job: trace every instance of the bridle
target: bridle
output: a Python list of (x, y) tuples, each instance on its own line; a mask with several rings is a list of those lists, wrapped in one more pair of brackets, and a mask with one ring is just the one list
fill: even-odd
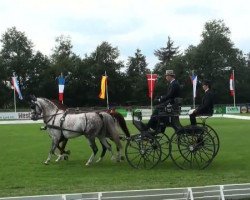
[[(31, 119), (34, 120), (45, 119), (45, 118), (49, 117), (49, 119), (43, 122), (47, 125), (56, 115), (64, 114), (62, 113), (58, 113), (59, 109), (57, 109), (55, 113), (56, 114), (46, 115), (41, 116), (41, 115), (43, 111), (42, 107), (36, 102), (32, 100), (30, 104), (30, 107), (32, 111), (31, 114)], [(38, 107), (38, 111), (37, 113), (37, 109)]]

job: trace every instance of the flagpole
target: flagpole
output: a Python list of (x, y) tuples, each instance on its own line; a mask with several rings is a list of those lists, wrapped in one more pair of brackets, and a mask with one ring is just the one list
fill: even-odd
[(15, 88), (13, 88), (14, 94), (13, 93), (14, 97), (14, 109), (16, 113), (16, 99)]
[[(195, 109), (195, 102), (194, 91), (194, 87), (193, 82), (192, 80), (193, 90), (193, 96), (192, 94), (193, 98), (193, 109)], [(192, 78), (194, 75), (194, 70), (192, 70)]]
[(234, 107), (236, 107), (235, 102), (235, 80), (234, 69), (233, 71), (233, 81), (234, 85), (233, 83), (234, 96), (233, 94), (234, 102)]
[[(106, 90), (107, 104), (107, 109), (109, 109), (109, 103), (108, 90), (107, 79), (106, 80)], [(107, 78), (107, 75), (105, 70), (105, 74), (106, 78)]]

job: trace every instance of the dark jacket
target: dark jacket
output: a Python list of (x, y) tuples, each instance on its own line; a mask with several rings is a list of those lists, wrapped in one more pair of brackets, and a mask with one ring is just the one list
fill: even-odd
[(180, 97), (180, 86), (177, 80), (175, 80), (171, 83), (170, 84), (168, 88), (167, 94), (162, 96), (161, 95), (160, 102), (161, 103), (166, 103), (164, 102), (168, 103), (168, 102), (172, 104), (174, 103), (174, 99), (178, 97)]
[(211, 90), (209, 90), (205, 92), (205, 94), (202, 99), (202, 104), (196, 109), (196, 113), (199, 114), (211, 114), (212, 116), (213, 112), (213, 107), (214, 101), (213, 103), (214, 96)]

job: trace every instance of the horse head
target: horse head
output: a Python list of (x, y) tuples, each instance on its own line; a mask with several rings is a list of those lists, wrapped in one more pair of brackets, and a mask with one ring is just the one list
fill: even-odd
[(31, 119), (33, 120), (37, 120), (41, 118), (42, 112), (42, 108), (40, 104), (37, 100), (37, 99), (34, 95), (30, 95), (29, 100), (30, 98), (29, 105), (30, 103), (31, 115)]

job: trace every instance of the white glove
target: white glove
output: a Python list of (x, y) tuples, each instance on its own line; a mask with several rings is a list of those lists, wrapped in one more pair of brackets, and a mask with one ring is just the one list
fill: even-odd
[(192, 110), (189, 110), (188, 114), (190, 115), (194, 113), (193, 112), (196, 110), (194, 109), (190, 109)]

